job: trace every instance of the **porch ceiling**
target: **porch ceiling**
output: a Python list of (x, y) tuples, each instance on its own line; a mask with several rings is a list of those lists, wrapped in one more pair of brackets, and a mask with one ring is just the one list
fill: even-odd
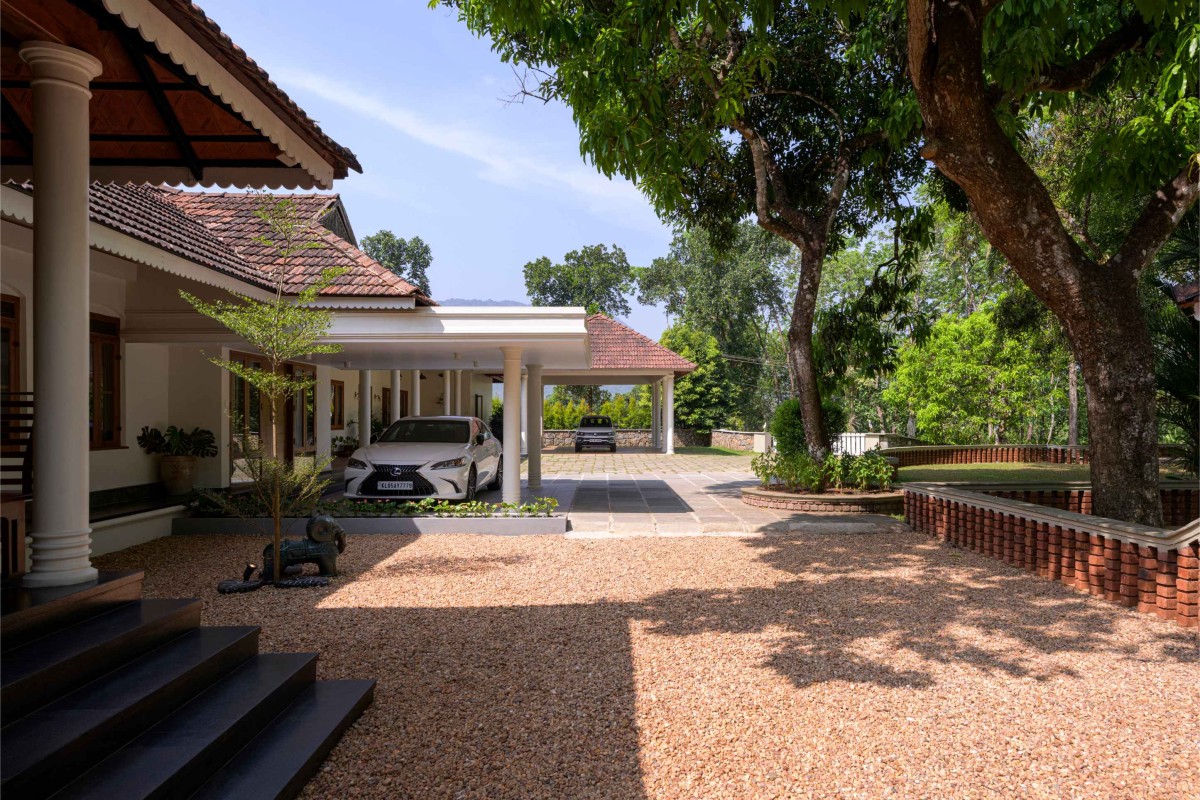
[(31, 72), (18, 53), (22, 43), (36, 41), (54, 42), (87, 52), (101, 61), (104, 71), (91, 85), (90, 119), (92, 180), (258, 187), (329, 187), (334, 179), (345, 177), (350, 169), (362, 171), (354, 155), (328, 137), (200, 9), (185, 0), (0, 0), (0, 82), (0, 157), (3, 179), (29, 179), (33, 133)]

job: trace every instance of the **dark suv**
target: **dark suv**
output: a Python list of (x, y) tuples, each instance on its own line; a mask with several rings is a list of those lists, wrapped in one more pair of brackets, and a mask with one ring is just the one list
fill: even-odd
[(576, 453), (580, 452), (586, 447), (603, 447), (613, 453), (617, 452), (616, 433), (610, 417), (604, 416), (590, 415), (582, 417), (579, 426), (576, 430), (574, 448)]

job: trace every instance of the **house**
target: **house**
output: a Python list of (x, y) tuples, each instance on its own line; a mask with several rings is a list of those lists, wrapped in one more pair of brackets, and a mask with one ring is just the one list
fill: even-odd
[[(520, 462), (522, 439), (539, 440), (542, 387), (546, 384), (649, 383), (653, 387), (654, 439), (665, 452), (673, 452), (673, 381), (695, 366), (617, 321), (576, 308), (443, 307), (357, 248), (348, 211), (337, 194), (259, 194), (191, 191), (135, 184), (92, 184), (89, 194), (89, 307), (88, 394), (97, 399), (88, 409), (88, 489), (93, 553), (104, 553), (169, 533), (171, 520), (185, 513), (179, 503), (157, 497), (157, 461), (135, 445), (142, 427), (202, 427), (217, 433), (218, 457), (200, 461), (199, 485), (225, 487), (245, 476), (237, 467), (241, 443), (268, 430), (269, 413), (248, 385), (209, 362), (213, 356), (255, 365), (263, 360), (224, 328), (197, 313), (180, 296), (181, 290), (210, 301), (234, 292), (265, 299), (280, 265), (257, 241), (269, 231), (255, 213), (266, 201), (290, 200), (302, 216), (313, 221), (309, 238), (319, 246), (301, 251), (289, 261), (284, 291), (296, 294), (334, 265), (346, 270), (323, 292), (317, 304), (336, 313), (328, 338), (343, 349), (288, 366), (315, 379), (313, 394), (288, 403), (279, 446), (288, 457), (325, 456), (335, 451), (335, 440), (369, 443), (372, 419), (381, 425), (410, 414), (490, 415), (493, 381), (504, 382), (506, 406), (522, 410), (505, 418), (509, 463)], [(36, 191), (26, 183), (0, 186), (0, 225), (4, 270), (0, 283), (6, 324), (13, 335), (5, 340), (6, 392), (38, 392), (33, 369), (37, 343), (30, 299), (35, 297), (34, 243)], [(510, 503), (520, 498), (520, 473), (510, 469), (504, 497)], [(530, 488), (540, 484), (540, 452), (528, 449)]]

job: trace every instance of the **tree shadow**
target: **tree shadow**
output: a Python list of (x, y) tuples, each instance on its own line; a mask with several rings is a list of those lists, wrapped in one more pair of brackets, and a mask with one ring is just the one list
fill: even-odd
[[(1100, 652), (1115, 659), (1150, 660), (1141, 649), (1117, 641), (1114, 609), (1067, 588), (981, 556), (927, 542), (913, 543), (913, 534), (869, 534), (871, 546), (863, 547), (864, 535), (802, 534), (743, 540), (746, 547), (761, 549), (761, 561), (796, 577), (774, 585), (722, 591), (677, 589), (652, 596), (632, 613), (650, 624), (650, 632), (666, 636), (689, 636), (707, 633), (756, 634), (781, 631), (780, 645), (766, 664), (799, 687), (835, 680), (923, 689), (938, 681), (931, 664), (1044, 682), (1059, 676), (1078, 677), (1071, 655)], [(1197, 661), (1195, 643), (1186, 632), (1172, 631), (1161, 637), (1156, 659)]]

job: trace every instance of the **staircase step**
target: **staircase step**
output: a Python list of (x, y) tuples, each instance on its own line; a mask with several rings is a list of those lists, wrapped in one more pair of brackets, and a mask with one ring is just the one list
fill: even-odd
[(346, 730), (372, 701), (376, 681), (318, 681), (309, 687), (262, 732), (216, 773), (191, 800), (279, 800), (296, 797), (315, 773)]
[(113, 610), (51, 633), (5, 653), (0, 678), (0, 716), (5, 725), (125, 663), (199, 625), (202, 603), (198, 600), (139, 600), (120, 606)]
[(114, 609), (121, 605), (141, 598), (144, 572), (134, 571), (101, 571), (95, 581), (82, 585), (28, 589), (17, 584), (0, 588), (0, 623), (4, 635), (0, 641), (0, 650), (6, 652), (66, 627)]
[(206, 627), (192, 630), (101, 678), (53, 702), (3, 729), (0, 753), (0, 791), (24, 798), (46, 797), (208, 687), (257, 653), (258, 627)]
[(53, 796), (57, 800), (140, 800), (188, 797), (315, 680), (316, 654), (269, 654), (256, 656), (87, 772)]

